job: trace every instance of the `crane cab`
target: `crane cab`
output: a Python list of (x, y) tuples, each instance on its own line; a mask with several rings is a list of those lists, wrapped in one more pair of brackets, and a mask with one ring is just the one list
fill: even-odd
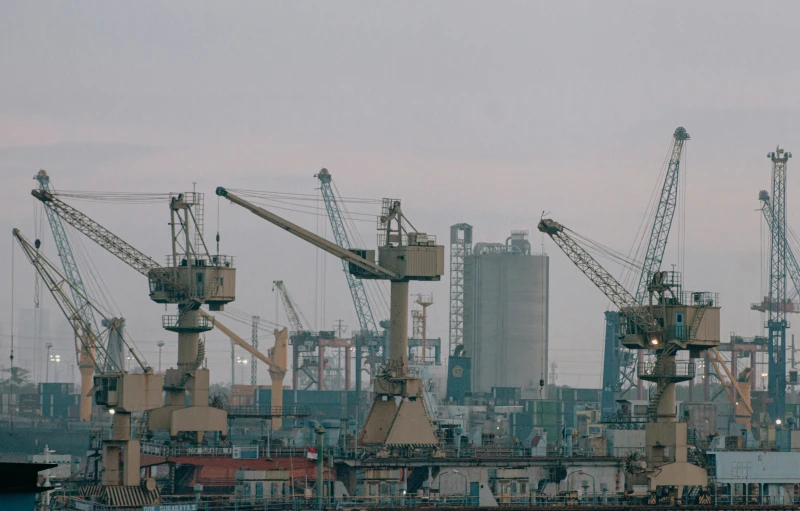
[[(648, 304), (629, 309), (630, 313), (639, 309), (655, 318), (658, 323), (658, 332), (644, 332), (631, 320), (623, 321), (622, 330), (623, 337), (622, 342), (625, 347), (632, 349), (662, 349), (669, 343), (673, 342), (696, 355), (703, 350), (718, 346), (720, 342), (720, 308), (719, 294), (714, 292), (683, 291), (680, 272), (672, 271), (654, 272), (648, 287), (649, 296)], [(623, 318), (627, 311), (622, 310)]]
[(166, 267), (151, 270), (149, 275), (150, 299), (157, 303), (179, 303), (188, 299), (196, 299), (198, 302), (208, 304), (211, 311), (222, 311), (225, 305), (235, 299), (235, 272), (233, 256), (216, 255), (208, 257), (198, 257), (189, 262), (185, 258), (179, 259), (168, 256), (168, 263)]
[(162, 406), (162, 398), (163, 376), (159, 374), (149, 373), (140, 374), (120, 373), (118, 374), (105, 374), (94, 377), (94, 395), (96, 404), (104, 406), (111, 410), (127, 413), (151, 410)]

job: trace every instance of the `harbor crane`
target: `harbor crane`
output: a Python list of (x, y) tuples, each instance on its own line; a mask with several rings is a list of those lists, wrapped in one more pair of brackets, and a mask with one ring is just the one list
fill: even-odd
[[(106, 363), (112, 353), (106, 350), (89, 318), (94, 318), (96, 314), (111, 324), (111, 319), (88, 298), (83, 289), (78, 289), (70, 277), (61, 272), (38, 251), (38, 243), (32, 244), (15, 228), (13, 234), (28, 259), (34, 267), (73, 329), (76, 337), (82, 344), (81, 350), (82, 364), (91, 366), (98, 372), (93, 381), (94, 394), (98, 405), (103, 406), (112, 416), (112, 438), (103, 441), (102, 459), (104, 468), (103, 486), (125, 486), (128, 493), (138, 495), (141, 502), (148, 504), (155, 503), (151, 500), (158, 495), (151, 480), (149, 489), (144, 489), (140, 484), (140, 454), (139, 441), (131, 438), (131, 413), (151, 410), (161, 406), (161, 390), (164, 380), (150, 368), (123, 339), (123, 345), (142, 372), (137, 374), (126, 372), (120, 367)], [(77, 295), (81, 300), (75, 301), (72, 297)], [(86, 314), (87, 309), (93, 310), (91, 315)], [(102, 333), (107, 336), (111, 330)], [(69, 295), (65, 288), (69, 288)]]
[[(273, 290), (277, 290), (282, 302), (292, 330), (290, 337), (293, 348), (293, 390), (301, 387), (299, 378), (301, 371), (308, 379), (303, 390), (307, 389), (316, 384), (317, 390), (325, 390), (329, 384), (325, 377), (325, 370), (328, 366), (325, 357), (325, 348), (344, 349), (347, 354), (345, 358), (345, 390), (349, 390), (350, 372), (350, 362), (349, 351), (351, 346), (349, 340), (336, 338), (335, 332), (331, 330), (327, 331), (312, 332), (309, 326), (310, 324), (289, 292), (282, 280), (273, 281)], [(316, 368), (316, 376), (308, 370)]]
[(348, 270), (358, 278), (390, 280), (390, 341), (389, 358), (383, 372), (373, 383), (376, 397), (358, 440), (363, 445), (380, 445), (385, 454), (390, 448), (414, 445), (434, 447), (438, 444), (432, 423), (423, 403), (423, 385), (420, 379), (408, 375), (408, 330), (409, 280), (439, 281), (444, 271), (444, 247), (436, 244), (434, 238), (416, 230), (403, 214), (399, 200), (384, 199), (379, 226), (377, 264), (374, 250), (346, 249), (319, 236), (263, 208), (257, 206), (222, 187), (217, 187), (216, 194), (222, 197), (317, 247), (349, 263)]
[[(211, 311), (223, 310), (225, 304), (235, 300), (235, 270), (232, 257), (218, 254), (210, 256), (202, 234), (203, 195), (195, 192), (171, 194), (169, 200), (171, 239), (171, 253), (167, 258), (167, 265), (163, 266), (114, 234), (94, 220), (61, 200), (53, 193), (41, 190), (33, 190), (32, 195), (63, 220), (106, 250), (148, 278), (150, 299), (157, 303), (178, 305), (178, 314), (162, 316), (162, 328), (178, 334), (178, 355), (177, 368), (167, 368), (164, 378), (165, 401), (163, 406), (148, 412), (147, 426), (150, 431), (167, 430), (175, 440), (181, 433), (197, 444), (202, 443), (205, 432), (218, 432), (224, 437), (227, 433), (227, 417), (224, 411), (209, 406), (209, 370), (204, 367), (205, 349), (199, 334), (213, 329), (213, 321), (199, 312), (200, 306), (206, 304)], [(189, 405), (185, 404), (187, 391), (189, 396)]]
[[(60, 217), (50, 209), (44, 208), (64, 273), (68, 280), (71, 297), (79, 312), (84, 318), (85, 324), (90, 326), (96, 334), (85, 336), (90, 341), (97, 338), (100, 330), (92, 309), (84, 298), (87, 294), (79, 268), (65, 229)], [(89, 362), (92, 357), (84, 351), (97, 349), (90, 345), (85, 345), (75, 338), (78, 348), (78, 364), (81, 380), (80, 421), (87, 422), (91, 420), (92, 407), (90, 394), (92, 383), (92, 376), (95, 370), (94, 365)], [(105, 361), (107, 371), (120, 371), (124, 366), (124, 355), (122, 347), (122, 340), (124, 324), (124, 319), (114, 317), (103, 320), (103, 326), (109, 328), (108, 343), (107, 349), (108, 355)], [(39, 189), (48, 193), (52, 190), (49, 176), (46, 170), (42, 169), (33, 177), (39, 184)]]
[(647, 304), (643, 305), (640, 298), (629, 292), (582, 247), (568, 228), (551, 219), (541, 219), (538, 229), (549, 236), (569, 258), (604, 294), (619, 310), (621, 320), (621, 342), (626, 348), (640, 350), (656, 350), (655, 363), (639, 363), (638, 368), (639, 379), (655, 383), (655, 388), (650, 397), (645, 435), (647, 469), (642, 474), (646, 479), (651, 491), (668, 486), (677, 488), (679, 497), (684, 486), (706, 486), (707, 475), (705, 470), (688, 462), (686, 442), (688, 424), (676, 420), (676, 383), (694, 378), (695, 366), (693, 362), (676, 362), (676, 353), (681, 350), (690, 351), (690, 359), (697, 359), (703, 351), (719, 345), (720, 311), (717, 294), (706, 292), (688, 292), (683, 290), (680, 273), (672, 271), (655, 271), (647, 283)]
[[(800, 294), (800, 264), (797, 259), (796, 253), (789, 244), (785, 232), (781, 230), (780, 222), (775, 222), (770, 197), (769, 191), (765, 190), (760, 190), (758, 197), (762, 205), (761, 209), (764, 219), (770, 230), (770, 237), (772, 237), (772, 229), (778, 229), (776, 235), (785, 238), (787, 247), (786, 250), (787, 257), (786, 268), (795, 290), (794, 296)], [(763, 312), (768, 312), (769, 306), (767, 296), (759, 303), (751, 304), (751, 309)], [(783, 305), (785, 313), (800, 313), (800, 310), (792, 300), (788, 299)], [(779, 304), (772, 306), (779, 306)]]
[(322, 390), (324, 378), (324, 357), (319, 353), (316, 362), (317, 372), (316, 376), (308, 372), (305, 361), (301, 367), (300, 361), (301, 353), (310, 354), (322, 349), (314, 344), (319, 344), (319, 335), (314, 338), (310, 328), (310, 324), (303, 314), (284, 284), (282, 280), (273, 281), (273, 290), (277, 290), (291, 329), (290, 339), (293, 346), (292, 366), (293, 372), (292, 389), (297, 390), (300, 386), (300, 375), (301, 369), (310, 380), (304, 391), (316, 382), (318, 390)]
[[(768, 393), (770, 400), (768, 407), (770, 417), (775, 420), (786, 420), (786, 387), (787, 383), (786, 356), (787, 345), (786, 330), (790, 325), (786, 318), (787, 308), (787, 257), (789, 253), (786, 235), (786, 165), (793, 154), (778, 147), (766, 156), (772, 161), (772, 183), (771, 206), (767, 205), (769, 197), (765, 192), (761, 191), (762, 211), (766, 207), (771, 213), (766, 220), (770, 226), (770, 243), (769, 292), (767, 299), (768, 319), (765, 325), (768, 330)], [(791, 263), (788, 270), (793, 271)]]
[[(383, 337), (379, 332), (378, 327), (380, 323), (375, 320), (370, 300), (367, 294), (363, 281), (348, 271), (348, 263), (342, 259), (343, 269), (359, 323), (360, 331), (353, 334), (356, 356), (356, 390), (361, 392), (363, 350), (367, 350), (366, 356), (369, 361), (370, 377), (374, 377), (375, 363), (373, 362), (379, 354), (383, 355)], [(321, 192), (335, 241), (339, 246), (348, 250), (353, 249), (336, 194), (334, 190), (331, 173), (324, 167), (314, 176), (319, 179)]]
[[(660, 270), (677, 204), (680, 167), (684, 143), (691, 138), (685, 128), (679, 127), (673, 132), (673, 143), (668, 164), (652, 224), (641, 272), (634, 295), (637, 304), (643, 304), (648, 298), (648, 286), (654, 274)], [(605, 313), (606, 328), (605, 332), (604, 360), (601, 405), (602, 414), (606, 416), (614, 413), (615, 403), (627, 382), (630, 387), (636, 386), (634, 379), (637, 358), (631, 356), (630, 352), (624, 352), (620, 343), (620, 315), (613, 311)]]
[(279, 430), (282, 426), (282, 419), (280, 410), (283, 405), (283, 382), (287, 372), (288, 354), (288, 332), (286, 328), (274, 330), (275, 342), (274, 346), (269, 350), (268, 355), (264, 354), (222, 323), (219, 319), (213, 317), (201, 308), (199, 313), (213, 322), (214, 327), (222, 332), (235, 344), (243, 348), (251, 355), (267, 365), (271, 380), (270, 392), (271, 396), (271, 407), (277, 412), (272, 414), (272, 428)]

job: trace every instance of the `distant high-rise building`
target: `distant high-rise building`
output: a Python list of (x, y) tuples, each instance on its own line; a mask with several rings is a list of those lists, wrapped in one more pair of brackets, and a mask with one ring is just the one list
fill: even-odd
[(548, 255), (532, 253), (527, 231), (513, 231), (505, 243), (477, 243), (465, 259), (464, 270), (464, 354), (471, 359), (471, 392), (491, 392), (493, 387), (519, 387), (523, 398), (544, 397), (543, 387), (547, 380), (548, 358), (549, 262)]

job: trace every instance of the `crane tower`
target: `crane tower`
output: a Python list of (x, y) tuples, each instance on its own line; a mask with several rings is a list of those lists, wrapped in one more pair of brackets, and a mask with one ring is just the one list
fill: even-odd
[(785, 194), (787, 161), (793, 155), (779, 147), (766, 155), (772, 161), (772, 201), (770, 257), (769, 276), (770, 285), (768, 299), (769, 311), (766, 325), (769, 337), (768, 352), (769, 361), (768, 368), (768, 393), (770, 398), (769, 411), (771, 418), (785, 420), (786, 390), (786, 330), (789, 325), (786, 319), (786, 309), (784, 305), (787, 300), (786, 278), (787, 268), (786, 218), (786, 199)]

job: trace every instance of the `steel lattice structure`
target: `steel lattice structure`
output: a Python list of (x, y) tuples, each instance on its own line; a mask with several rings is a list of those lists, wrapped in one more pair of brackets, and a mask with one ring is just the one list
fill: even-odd
[(771, 202), (769, 194), (766, 190), (762, 190), (759, 194), (759, 199), (762, 203), (762, 212), (766, 223), (771, 229), (779, 229), (777, 235), (782, 237), (786, 242), (787, 264), (786, 268), (790, 278), (795, 288), (795, 293), (800, 294), (800, 264), (797, 259), (796, 255), (792, 249), (788, 244), (785, 231), (780, 231), (780, 225), (773, 221), (773, 214)]
[(784, 305), (787, 297), (786, 284), (786, 263), (787, 259), (786, 230), (786, 199), (785, 195), (786, 177), (786, 164), (792, 154), (779, 148), (767, 155), (772, 161), (772, 208), (770, 263), (770, 286), (768, 298), (768, 317), (767, 326), (769, 334), (768, 354), (769, 358), (769, 369), (768, 392), (771, 399), (769, 410), (771, 418), (783, 419), (785, 415), (786, 381), (786, 330), (788, 326)]
[(653, 274), (659, 270), (663, 259), (677, 203), (678, 195), (679, 171), (684, 142), (691, 138), (683, 127), (678, 127), (673, 134), (674, 140), (670, 158), (649, 239), (642, 270), (635, 295), (639, 304), (643, 303), (647, 297), (647, 286), (651, 279)]
[[(684, 143), (691, 138), (685, 128), (679, 126), (673, 133), (674, 140), (657, 207), (651, 229), (644, 261), (635, 294), (637, 304), (645, 303), (647, 296), (647, 286), (653, 274), (659, 270), (663, 259), (677, 204), (679, 184), (680, 166)], [(636, 386), (636, 356), (625, 356), (619, 338), (614, 336), (620, 329), (619, 318), (606, 314), (606, 328), (602, 407), (603, 413), (612, 413), (615, 401), (619, 393)]]
[[(91, 335), (86, 336), (90, 339), (98, 339), (100, 330), (92, 308), (86, 298), (87, 293), (73, 252), (63, 224), (59, 216), (49, 208), (44, 208), (49, 223), (65, 276), (70, 284), (69, 288), (73, 303), (87, 328), (91, 328)], [(116, 343), (111, 343), (108, 347), (109, 356), (105, 364), (110, 364), (118, 370), (123, 367), (123, 358), (122, 347)], [(40, 190), (48, 193), (52, 193), (49, 176), (46, 171), (40, 170), (35, 177), (39, 184)], [(107, 370), (113, 370), (112, 367), (106, 367)]]
[(156, 282), (176, 292), (184, 292), (187, 296), (191, 294), (186, 285), (176, 278), (168, 273), (164, 267), (83, 213), (62, 201), (49, 192), (44, 192), (40, 190), (33, 190), (32, 195), (43, 203), (48, 211), (56, 215), (93, 241), (140, 273), (148, 277), (152, 285)]
[(639, 306), (638, 300), (569, 235), (567, 229), (562, 225), (550, 219), (542, 219), (539, 224), (539, 230), (550, 236), (553, 240), (570, 259), (620, 311), (623, 317), (635, 325), (636, 331), (646, 335), (658, 336), (658, 342), (662, 340), (663, 332), (657, 320), (645, 309)]
[[(321, 185), (321, 191), (336, 243), (341, 247), (349, 250), (353, 249), (347, 232), (339, 205), (331, 185), (332, 176), (326, 169), (322, 169), (317, 175)], [(345, 275), (354, 305), (359, 323), (360, 328), (362, 332), (369, 332), (377, 336), (378, 329), (364, 285), (362, 281), (349, 272), (347, 261), (342, 260), (343, 271)]]
[(449, 335), (449, 351), (452, 356), (457, 346), (463, 344), (464, 304), (464, 270), (465, 258), (472, 253), (472, 226), (465, 223), (451, 225), (450, 244), (450, 266), (449, 270), (450, 288)]
[(288, 321), (292, 330), (296, 332), (307, 331), (308, 322), (302, 314), (282, 281), (274, 281), (273, 284), (278, 290), (281, 298)]

